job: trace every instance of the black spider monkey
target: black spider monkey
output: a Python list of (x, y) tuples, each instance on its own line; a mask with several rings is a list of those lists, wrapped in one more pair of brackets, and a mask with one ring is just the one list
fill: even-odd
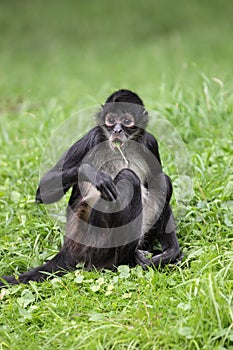
[[(57, 202), (72, 186), (72, 190), (67, 210), (66, 232), (63, 245), (59, 253), (53, 258), (44, 264), (16, 277), (6, 276), (1, 278), (0, 285), (24, 283), (31, 281), (41, 281), (56, 274), (60, 276), (69, 271), (74, 270), (78, 263), (83, 263), (86, 269), (97, 268), (115, 269), (118, 265), (127, 264), (132, 267), (139, 263), (144, 269), (147, 265), (156, 267), (171, 263), (177, 263), (182, 257), (175, 230), (175, 223), (169, 202), (172, 194), (172, 186), (169, 177), (163, 173), (156, 139), (145, 130), (148, 120), (148, 114), (140, 97), (132, 91), (122, 89), (111, 94), (97, 114), (97, 126), (92, 129), (66, 152), (61, 159), (41, 180), (36, 196), (36, 202), (47, 204)], [(153, 245), (157, 240), (161, 245), (161, 251), (155, 250)]]

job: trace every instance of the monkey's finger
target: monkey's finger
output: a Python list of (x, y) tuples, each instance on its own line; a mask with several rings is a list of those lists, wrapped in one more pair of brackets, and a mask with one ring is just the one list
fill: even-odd
[(151, 266), (151, 259), (150, 259), (146, 256), (148, 256), (151, 254), (147, 251), (139, 250), (139, 249), (135, 251), (135, 257), (136, 263), (140, 265), (145, 269), (146, 266)]
[(105, 192), (106, 198), (108, 201), (115, 201), (115, 198), (111, 192), (111, 191), (108, 190)]
[(106, 192), (102, 192), (101, 194), (101, 198), (107, 201), (114, 201), (114, 199), (112, 195), (111, 196), (111, 192), (110, 194)]
[(102, 189), (101, 194), (102, 198), (108, 201), (114, 201), (116, 198), (113, 194), (111, 190), (106, 186), (107, 187), (105, 187)]
[(102, 195), (103, 193), (103, 198), (107, 200), (113, 201), (116, 200), (117, 196), (117, 191), (115, 186), (114, 183), (110, 182), (106, 182), (102, 187), (101, 190)]
[(115, 201), (117, 198), (118, 194), (116, 188), (114, 184), (109, 184), (108, 189), (108, 190), (111, 194)]

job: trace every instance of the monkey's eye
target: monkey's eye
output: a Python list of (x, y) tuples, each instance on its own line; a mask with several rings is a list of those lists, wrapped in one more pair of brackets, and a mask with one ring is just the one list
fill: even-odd
[(127, 127), (131, 127), (134, 126), (134, 120), (130, 118), (124, 118), (123, 121), (123, 125)]
[(107, 115), (105, 119), (105, 125), (108, 126), (113, 126), (115, 123), (115, 118), (112, 116)]

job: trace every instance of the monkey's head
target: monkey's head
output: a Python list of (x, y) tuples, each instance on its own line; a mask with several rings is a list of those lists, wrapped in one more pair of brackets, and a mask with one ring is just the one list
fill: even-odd
[(135, 93), (129, 90), (124, 90), (122, 89), (115, 92), (107, 98), (107, 99), (101, 110), (97, 115), (97, 119), (98, 123), (102, 128), (105, 134), (109, 140), (111, 144), (115, 147), (115, 145), (122, 147), (126, 144), (127, 140), (137, 140), (142, 133), (143, 133), (148, 121), (148, 114), (140, 97)]

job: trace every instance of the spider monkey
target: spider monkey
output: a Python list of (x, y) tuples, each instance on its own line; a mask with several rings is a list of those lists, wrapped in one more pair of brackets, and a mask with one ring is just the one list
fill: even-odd
[[(10, 276), (2, 276), (0, 283), (1, 287), (10, 284), (26, 283), (30, 281), (42, 281), (56, 274), (60, 276), (74, 269), (78, 263), (83, 263), (86, 269), (116, 269), (118, 265), (126, 264), (132, 267), (139, 263), (144, 269), (148, 266), (158, 267), (171, 263), (176, 263), (183, 258), (177, 239), (175, 223), (169, 202), (172, 194), (172, 185), (169, 177), (163, 173), (157, 142), (153, 136), (145, 130), (148, 122), (148, 114), (140, 97), (132, 91), (122, 89), (111, 94), (96, 115), (97, 125), (69, 149), (60, 160), (41, 180), (36, 195), (36, 202), (46, 204), (53, 203), (61, 199), (68, 190), (72, 188), (67, 210), (66, 232), (63, 245), (57, 255), (43, 265), (33, 269), (16, 277)], [(156, 241), (162, 246), (160, 251), (153, 248)]]

